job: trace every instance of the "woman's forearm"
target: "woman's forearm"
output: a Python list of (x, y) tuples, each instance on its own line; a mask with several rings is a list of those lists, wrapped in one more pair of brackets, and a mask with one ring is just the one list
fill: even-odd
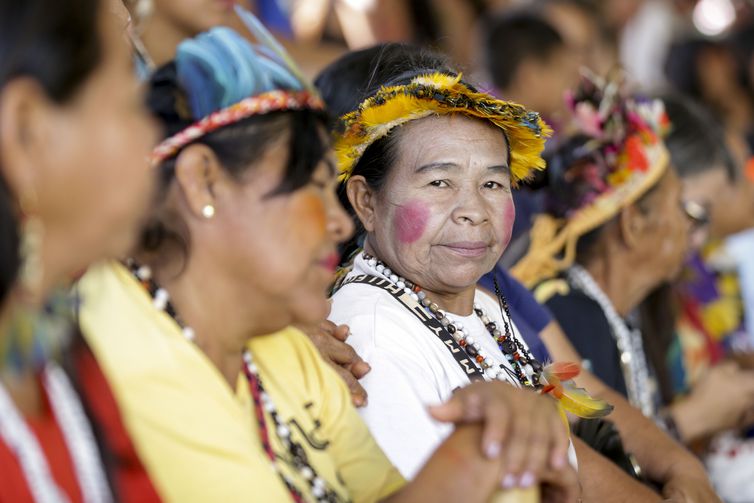
[(634, 502), (639, 501), (649, 503), (661, 501), (661, 497), (646, 486), (630, 477), (609, 460), (599, 454), (578, 438), (573, 438), (579, 464), (579, 479), (582, 491), (582, 499), (585, 503), (594, 502), (607, 503)]
[[(703, 469), (695, 457), (628, 402), (625, 397), (606, 385), (597, 376), (587, 371), (583, 371), (576, 379), (577, 385), (585, 388), (594, 396), (604, 399), (614, 406), (614, 410), (608, 418), (614, 422), (620, 433), (626, 450), (634, 455), (642, 469), (649, 478), (659, 483), (665, 483), (681, 465), (691, 471), (698, 470), (703, 474)], [(555, 360), (560, 361), (582, 361), (580, 356), (555, 321), (551, 322), (541, 333), (542, 339)]]

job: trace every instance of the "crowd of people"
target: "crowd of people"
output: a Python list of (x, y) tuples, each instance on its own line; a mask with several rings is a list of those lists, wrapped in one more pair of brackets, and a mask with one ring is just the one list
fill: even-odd
[(746, 2), (724, 1), (734, 15), (716, 37), (702, 33), (697, 6), (713, 0), (299, 0), (0, 0), (0, 502), (220, 501), (317, 502), (753, 502), (754, 494), (754, 10)]

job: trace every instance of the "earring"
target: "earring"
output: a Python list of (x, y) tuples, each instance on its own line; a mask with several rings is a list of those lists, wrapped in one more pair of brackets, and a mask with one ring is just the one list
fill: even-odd
[(40, 218), (36, 216), (37, 208), (37, 197), (35, 192), (31, 190), (20, 197), (18, 202), (20, 213), (20, 233), (19, 254), (21, 261), (18, 278), (23, 291), (33, 299), (41, 293), (43, 274), (42, 246), (44, 238), (44, 225)]
[(206, 204), (202, 209), (202, 215), (207, 219), (211, 219), (215, 214), (215, 207), (210, 204)]
[(26, 216), (22, 224), (21, 231), (21, 239), (19, 252), (21, 259), (21, 267), (19, 273), (19, 280), (23, 290), (33, 297), (40, 293), (42, 280), (44, 274), (42, 258), (42, 245), (44, 237), (44, 226), (38, 217), (30, 216)]
[(153, 0), (137, 0), (134, 11), (135, 16), (138, 24), (140, 24), (152, 14), (154, 9), (154, 5)]

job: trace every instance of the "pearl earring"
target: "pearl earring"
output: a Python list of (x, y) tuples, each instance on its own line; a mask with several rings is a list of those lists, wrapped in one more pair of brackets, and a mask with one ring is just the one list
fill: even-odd
[(207, 219), (211, 219), (215, 214), (215, 207), (210, 204), (206, 204), (202, 209), (202, 215)]

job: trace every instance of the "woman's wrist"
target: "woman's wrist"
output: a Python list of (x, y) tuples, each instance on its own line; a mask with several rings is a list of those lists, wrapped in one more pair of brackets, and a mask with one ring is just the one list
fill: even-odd
[(687, 398), (682, 398), (675, 403), (664, 410), (661, 415), (667, 425), (673, 424), (674, 432), (668, 431), (675, 439), (684, 444), (686, 444), (706, 434), (706, 429), (704, 421), (697, 416), (695, 409)]

